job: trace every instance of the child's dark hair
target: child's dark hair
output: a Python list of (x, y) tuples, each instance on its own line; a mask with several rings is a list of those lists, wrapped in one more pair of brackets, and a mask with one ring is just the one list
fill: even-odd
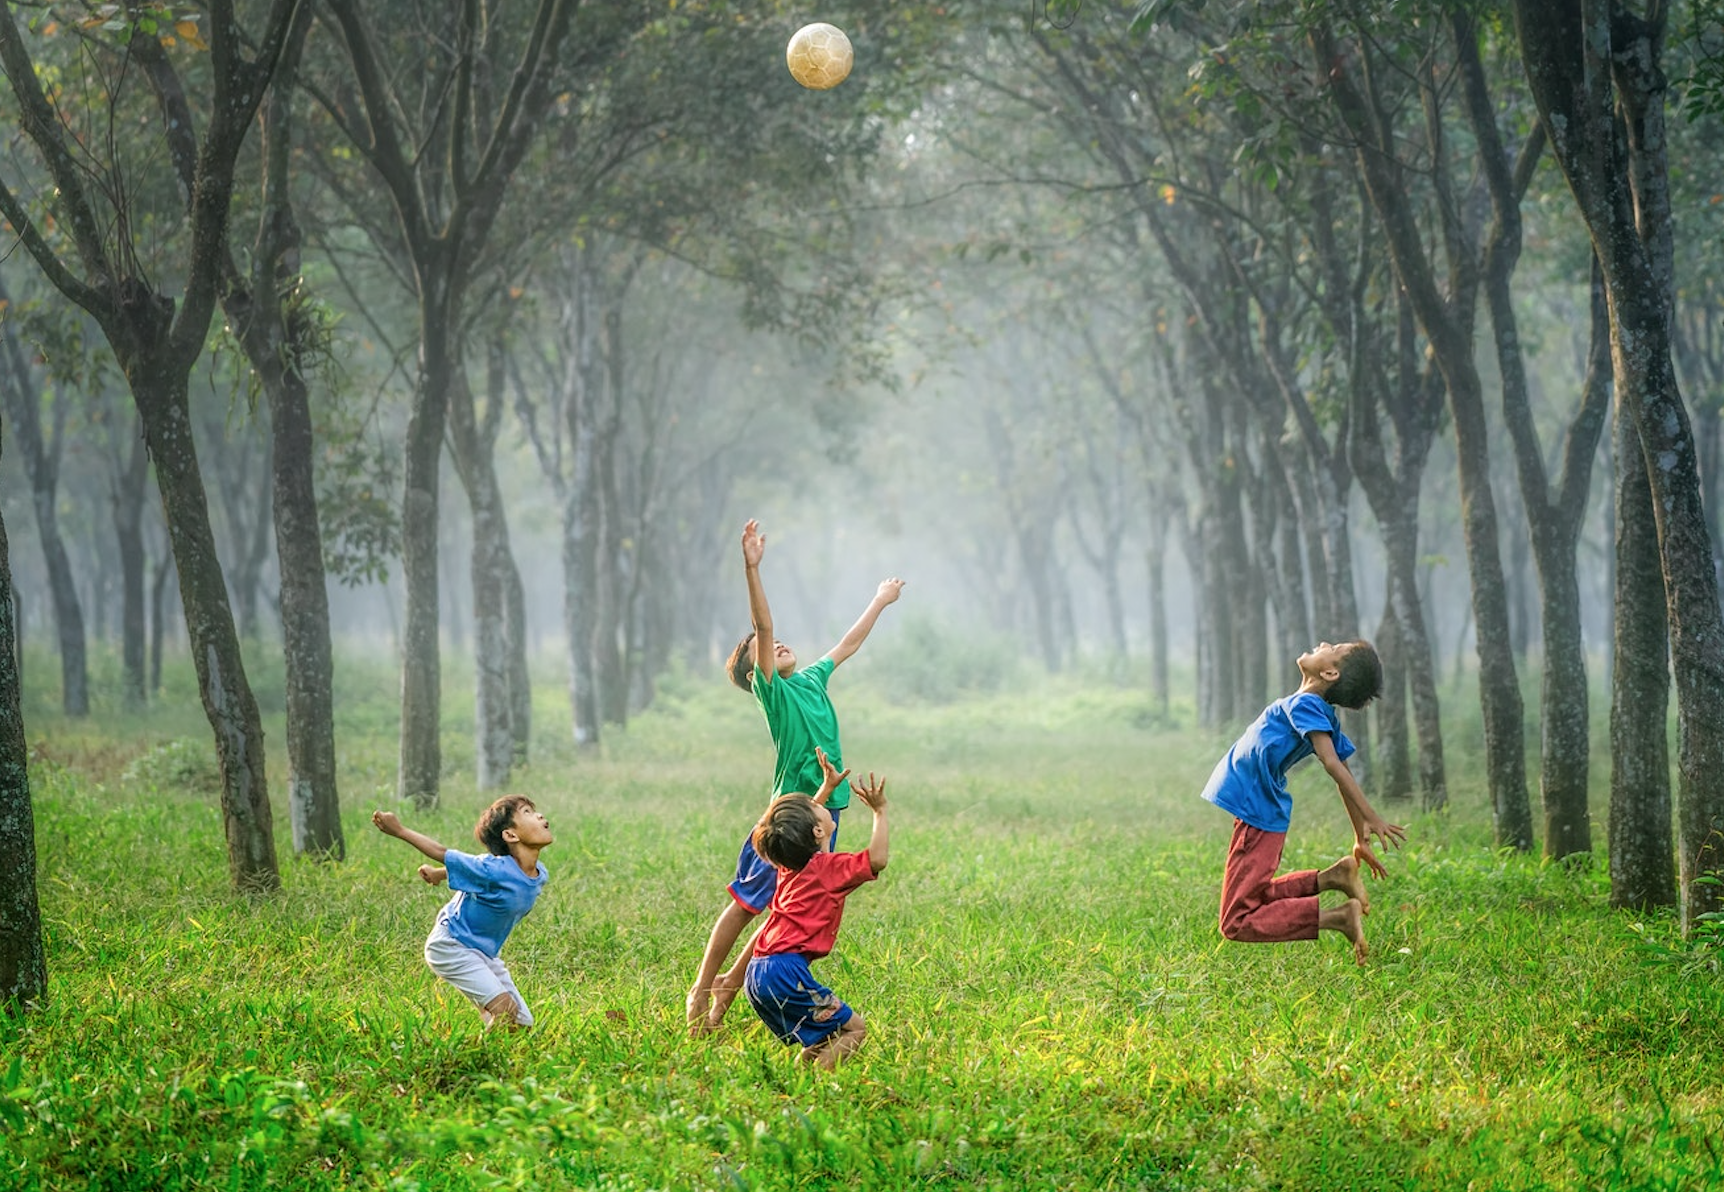
[(481, 814), (474, 830), (475, 839), (492, 855), (503, 856), (511, 855), (508, 844), (503, 837), (503, 832), (513, 826), (516, 815), (523, 810), (534, 810), (536, 805), (523, 795), (509, 795), (496, 800)]
[(755, 664), (750, 652), (756, 636), (755, 630), (750, 630), (738, 643), (729, 656), (726, 663), (726, 669), (733, 684), (745, 692), (752, 692), (752, 671)]
[(1364, 639), (1349, 643), (1336, 662), (1339, 676), (1323, 694), (1325, 699), (1334, 706), (1355, 710), (1362, 708), (1381, 693), (1383, 682), (1382, 663), (1373, 645)]
[(805, 866), (819, 848), (813, 832), (817, 823), (814, 800), (806, 794), (786, 794), (776, 799), (754, 830), (752, 840), (756, 853), (777, 867), (799, 870)]

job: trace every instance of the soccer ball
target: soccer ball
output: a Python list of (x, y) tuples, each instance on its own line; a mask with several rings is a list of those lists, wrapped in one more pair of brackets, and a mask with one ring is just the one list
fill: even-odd
[(813, 23), (803, 27), (794, 34), (787, 47), (786, 60), (790, 72), (797, 82), (806, 88), (817, 90), (830, 89), (843, 82), (850, 72), (853, 60), (852, 46), (844, 32), (827, 23)]

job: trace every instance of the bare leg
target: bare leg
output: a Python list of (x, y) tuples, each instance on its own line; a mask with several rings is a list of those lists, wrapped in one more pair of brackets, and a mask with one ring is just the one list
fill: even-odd
[(524, 1029), (517, 1019), (517, 1004), (513, 996), (505, 991), (495, 997), (481, 1009), (481, 1014), (487, 1029), (499, 1026), (512, 1030)]
[(861, 1045), (866, 1037), (866, 1025), (861, 1015), (854, 1012), (837, 1033), (813, 1047), (804, 1048), (800, 1056), (801, 1060), (815, 1064), (827, 1070), (833, 1070), (841, 1060), (849, 1058)]
[(1356, 859), (1349, 854), (1318, 873), (1318, 891), (1338, 890), (1359, 902), (1361, 914), (1369, 914), (1370, 902)]
[(1321, 910), (1319, 914), (1319, 930), (1339, 931), (1353, 943), (1356, 961), (1361, 964), (1365, 962), (1368, 950), (1362, 924), (1363, 911), (1358, 899), (1350, 897), (1343, 903), (1335, 907)]
[[(754, 915), (732, 900), (713, 924), (696, 980), (686, 997), (685, 1010), (690, 1034), (700, 1034), (709, 1030), (709, 1012), (714, 985), (721, 967), (744, 928)], [(733, 989), (725, 1001), (725, 1005), (736, 995)]]

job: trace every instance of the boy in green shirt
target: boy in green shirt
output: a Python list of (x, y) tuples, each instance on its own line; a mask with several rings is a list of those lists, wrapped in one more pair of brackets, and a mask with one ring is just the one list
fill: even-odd
[[(811, 794), (820, 789), (824, 775), (817, 752), (822, 751), (835, 769), (843, 769), (836, 714), (826, 689), (833, 670), (860, 648), (885, 606), (897, 600), (905, 581), (894, 577), (881, 582), (866, 610), (833, 648), (816, 663), (797, 671), (795, 651), (774, 637), (770, 611), (758, 571), (766, 539), (752, 518), (743, 529), (742, 546), (753, 630), (739, 642), (726, 665), (733, 684), (753, 694), (766, 719), (776, 753), (772, 798), (789, 793)], [(778, 872), (754, 851), (752, 829), (739, 854), (735, 880), (728, 887), (732, 899), (713, 925), (694, 986), (689, 990), (685, 1007), (690, 1030), (697, 1033), (716, 1028), (742, 985), (748, 954), (729, 973), (718, 972), (747, 923), (770, 905)], [(826, 805), (836, 827), (850, 792), (840, 785)]]

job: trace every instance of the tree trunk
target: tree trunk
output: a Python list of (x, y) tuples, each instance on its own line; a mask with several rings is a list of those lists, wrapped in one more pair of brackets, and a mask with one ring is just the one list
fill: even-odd
[(122, 625), (123, 689), (125, 702), (130, 707), (141, 707), (146, 700), (145, 651), (146, 614), (144, 586), (146, 566), (142, 529), (143, 500), (146, 487), (148, 461), (141, 436), (132, 442), (127, 463), (114, 478), (112, 506), (121, 574), (122, 600), (121, 613)]
[(270, 891), (280, 886), (267, 791), (263, 735), (258, 709), (243, 668), (239, 641), (216, 548), (194, 446), (184, 373), (144, 360), (128, 370), (156, 474), (177, 571), (188, 635), (206, 714), (213, 729), (223, 782), (222, 803), (233, 886), (242, 891)]
[[(40, 396), (23, 353), (9, 329), (3, 335), (3, 355), (0, 359), (0, 388), (7, 417), (11, 419), (31, 487), (33, 505), (53, 606), (61, 661), (63, 714), (74, 719), (89, 714), (88, 672), (85, 623), (67, 550), (60, 533), (57, 519), (58, 467), (64, 422), (64, 400), (57, 395), (54, 400), (55, 424), (52, 448), (45, 442), (40, 419)], [(9, 295), (0, 286), (0, 302), (9, 302)]]
[(1383, 665), (1383, 686), (1381, 696), (1374, 706), (1379, 752), (1375, 792), (1385, 800), (1409, 800), (1413, 793), (1411, 752), (1408, 725), (1407, 673), (1399, 626), (1392, 599), (1387, 599), (1375, 637), (1375, 644)]
[(1614, 417), (1615, 499), (1614, 636), (1610, 730), (1612, 768), (1609, 819), (1611, 902), (1614, 907), (1639, 909), (1675, 905), (1677, 898), (1672, 840), (1672, 812), (1667, 734), (1669, 684), (1666, 609), (1652, 492), (1634, 421), (1619, 393)]
[(402, 572), (405, 583), (405, 624), (403, 633), (398, 797), (425, 811), (438, 805), (441, 773), (440, 725), (439, 474), (450, 385), (457, 365), (444, 300), (449, 282), (440, 266), (429, 265), (420, 279), (420, 367), (406, 430), (403, 504), (401, 524)]
[(524, 589), (519, 570), (511, 551), (504, 551), (503, 571), (506, 647), (508, 652), (509, 714), (513, 765), (526, 765), (530, 759), (532, 696), (528, 656), (528, 629)]
[(149, 640), (150, 647), (148, 672), (147, 693), (152, 698), (159, 694), (161, 687), (162, 655), (167, 618), (164, 606), (165, 595), (172, 578), (172, 555), (170, 549), (156, 564), (151, 585)]
[[(481, 430), (476, 416), (474, 394), (460, 378), (450, 392), (450, 436), (457, 471), (468, 497), (472, 523), (471, 570), (474, 636), (477, 785), (484, 792), (508, 785), (515, 754), (515, 740), (511, 724), (512, 704), (508, 574), (513, 571), (502, 496), (497, 481), (493, 455), (494, 435)], [(500, 395), (492, 389), (487, 415), (499, 409)]]
[(28, 750), (22, 714), (20, 682), (15, 663), (17, 654), (8, 542), (4, 522), (0, 518), (0, 1005), (22, 1009), (46, 996), (47, 973), (37, 894), (33, 812), (28, 776)]
[(1163, 519), (1164, 513), (1157, 505), (1149, 510), (1150, 540), (1146, 556), (1147, 569), (1148, 635), (1150, 670), (1150, 696), (1157, 716), (1165, 721), (1170, 711), (1170, 682), (1168, 656), (1168, 624), (1166, 602), (1166, 578), (1165, 557), (1169, 536)]

